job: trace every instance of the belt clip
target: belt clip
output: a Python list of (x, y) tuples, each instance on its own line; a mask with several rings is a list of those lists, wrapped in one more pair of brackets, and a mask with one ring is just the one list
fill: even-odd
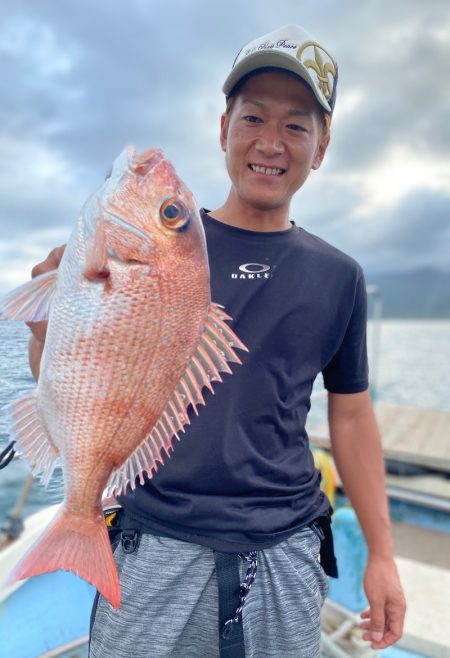
[(315, 533), (319, 538), (322, 542), (325, 538), (325, 535), (320, 525), (317, 521), (313, 521), (310, 525), (310, 527)]
[(132, 529), (126, 529), (122, 530), (121, 537), (121, 543), (124, 553), (133, 553), (136, 549), (138, 545), (139, 537), (139, 531)]

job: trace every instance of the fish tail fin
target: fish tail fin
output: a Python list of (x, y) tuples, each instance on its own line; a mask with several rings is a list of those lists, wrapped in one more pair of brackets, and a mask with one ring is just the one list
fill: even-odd
[(32, 546), (15, 568), (8, 579), (9, 583), (37, 575), (62, 569), (72, 572), (94, 585), (103, 597), (109, 601), (114, 608), (118, 609), (120, 604), (120, 585), (106, 525), (103, 517), (100, 513), (97, 518), (90, 520), (83, 519), (77, 514), (62, 508), (46, 530)]

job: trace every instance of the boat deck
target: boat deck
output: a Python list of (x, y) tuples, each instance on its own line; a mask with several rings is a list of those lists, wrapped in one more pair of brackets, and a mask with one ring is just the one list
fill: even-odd
[[(445, 472), (450, 472), (450, 411), (442, 410), (425, 409), (394, 405), (381, 402), (377, 402), (374, 407), (382, 438), (384, 454), (386, 459), (390, 459), (414, 465), (423, 466)], [(327, 425), (308, 428), (311, 441), (315, 446), (330, 449), (330, 439)]]
[(404, 635), (400, 643), (400, 647), (434, 658), (450, 658), (450, 636), (448, 631), (449, 615), (448, 617), (450, 593), (450, 570), (446, 570), (404, 558), (398, 557), (396, 561), (408, 606), (405, 622)]

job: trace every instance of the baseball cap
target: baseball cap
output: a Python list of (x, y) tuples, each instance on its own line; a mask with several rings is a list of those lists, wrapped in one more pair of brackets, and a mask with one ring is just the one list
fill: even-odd
[(250, 42), (241, 49), (233, 64), (232, 69), (223, 86), (223, 91), (228, 98), (238, 82), (245, 76), (261, 68), (274, 67), (288, 71), (297, 75), (308, 84), (320, 104), (328, 113), (332, 114), (335, 103), (338, 74), (337, 63), (330, 53), (299, 25), (290, 24), (279, 28)]

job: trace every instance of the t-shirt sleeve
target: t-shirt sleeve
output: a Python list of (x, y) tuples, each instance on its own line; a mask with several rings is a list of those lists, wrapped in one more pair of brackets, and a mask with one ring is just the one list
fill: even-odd
[(365, 279), (361, 269), (354, 291), (354, 303), (342, 342), (330, 361), (322, 371), (325, 388), (330, 392), (337, 393), (355, 393), (365, 391), (369, 387), (368, 374), (367, 341), (367, 297)]

